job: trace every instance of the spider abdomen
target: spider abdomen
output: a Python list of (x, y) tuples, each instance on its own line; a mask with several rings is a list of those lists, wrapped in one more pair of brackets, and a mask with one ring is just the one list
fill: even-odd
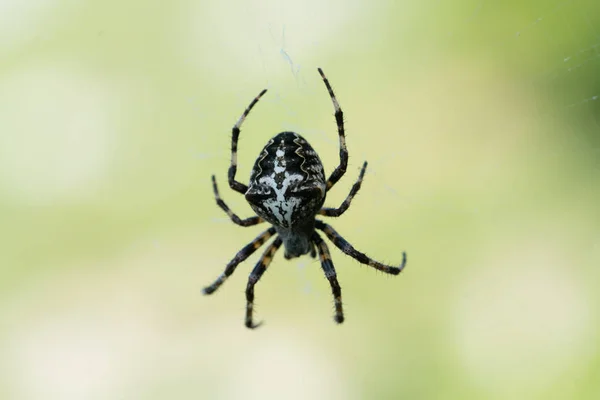
[(326, 190), (326, 180), (322, 164), (317, 154), (309, 143), (298, 134), (291, 132), (282, 132), (271, 139), (263, 149), (256, 161), (252, 170), (246, 198), (255, 212), (260, 216), (277, 227), (293, 230), (297, 228), (302, 230), (306, 224), (312, 221), (324, 202)]

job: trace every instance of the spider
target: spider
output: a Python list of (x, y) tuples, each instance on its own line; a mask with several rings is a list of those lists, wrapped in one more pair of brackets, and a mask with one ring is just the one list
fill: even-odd
[(388, 274), (399, 275), (406, 263), (406, 252), (399, 267), (386, 265), (376, 261), (356, 249), (329, 225), (320, 220), (315, 216), (339, 217), (348, 209), (353, 198), (360, 189), (367, 166), (367, 161), (362, 166), (359, 176), (346, 198), (338, 208), (323, 207), (327, 192), (333, 187), (346, 172), (348, 159), (344, 128), (343, 114), (332, 88), (322, 69), (317, 69), (328, 91), (334, 107), (340, 146), (340, 163), (326, 180), (321, 159), (308, 142), (295, 132), (282, 132), (273, 137), (263, 149), (254, 164), (248, 186), (236, 180), (238, 141), (242, 124), (252, 109), (267, 90), (263, 90), (249, 105), (232, 129), (231, 161), (228, 173), (229, 186), (235, 191), (243, 194), (253, 210), (258, 215), (242, 219), (233, 212), (220, 197), (215, 175), (212, 176), (212, 185), (217, 205), (224, 211), (235, 224), (246, 227), (268, 222), (271, 226), (238, 252), (227, 265), (223, 273), (210, 285), (202, 290), (207, 295), (216, 291), (235, 270), (238, 265), (274, 236), (276, 237), (267, 248), (250, 274), (245, 292), (247, 301), (244, 326), (253, 329), (261, 325), (253, 322), (254, 287), (269, 266), (275, 254), (283, 243), (285, 249), (284, 257), (289, 260), (309, 253), (314, 259), (318, 252), (321, 266), (330, 284), (335, 304), (335, 322), (342, 323), (344, 319), (340, 287), (328, 247), (317, 230), (321, 231), (344, 253), (362, 263)]

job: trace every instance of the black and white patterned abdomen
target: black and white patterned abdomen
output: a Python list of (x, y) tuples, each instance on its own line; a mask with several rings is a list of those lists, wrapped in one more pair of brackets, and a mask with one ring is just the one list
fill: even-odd
[(309, 143), (299, 135), (293, 132), (282, 132), (271, 139), (264, 148), (256, 161), (251, 173), (248, 191), (245, 196), (256, 213), (263, 218), (276, 226), (292, 229), (299, 223), (316, 214), (325, 200), (326, 186), (326, 180), (322, 164), (317, 154)]

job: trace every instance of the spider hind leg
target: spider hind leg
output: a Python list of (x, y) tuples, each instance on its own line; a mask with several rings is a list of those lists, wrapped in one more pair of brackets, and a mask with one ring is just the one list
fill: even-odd
[(276, 233), (275, 228), (272, 227), (259, 235), (251, 242), (241, 249), (227, 265), (223, 273), (210, 285), (203, 289), (203, 294), (208, 295), (214, 293), (225, 281), (230, 275), (232, 275), (238, 265), (245, 260), (251, 255), (260, 247), (272, 236)]
[(281, 238), (277, 237), (273, 243), (267, 248), (252, 271), (248, 279), (246, 294), (247, 303), (246, 308), (245, 325), (247, 328), (254, 329), (260, 326), (262, 322), (255, 324), (253, 321), (254, 295), (254, 287), (260, 279), (273, 259), (273, 256), (282, 244)]
[(384, 264), (372, 259), (365, 254), (357, 250), (329, 225), (319, 220), (317, 220), (315, 225), (317, 229), (322, 230), (326, 235), (334, 244), (337, 247), (343, 252), (360, 262), (385, 273), (393, 275), (397, 275), (404, 269), (406, 262), (406, 253), (403, 251), (403, 259), (401, 264), (397, 267)]
[(331, 257), (328, 247), (324, 241), (317, 232), (314, 232), (312, 238), (318, 249), (322, 268), (328, 281), (329, 281), (334, 299), (335, 309), (335, 314), (334, 319), (339, 325), (344, 321), (344, 317), (341, 293), (341, 288), (337, 280), (337, 276)]

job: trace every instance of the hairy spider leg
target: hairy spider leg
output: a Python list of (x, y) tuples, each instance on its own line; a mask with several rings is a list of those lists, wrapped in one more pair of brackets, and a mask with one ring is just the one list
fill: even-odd
[(213, 190), (215, 198), (217, 204), (230, 218), (235, 224), (245, 227), (252, 226), (262, 223), (264, 220), (258, 216), (255, 216), (244, 219), (239, 218), (236, 214), (231, 211), (231, 210), (221, 198), (218, 189), (215, 175), (212, 175), (212, 180)]
[(353, 198), (357, 193), (360, 189), (363, 180), (367, 165), (367, 162), (365, 161), (361, 169), (359, 176), (357, 180), (353, 185), (349, 194), (340, 206), (339, 208), (323, 208), (317, 213), (324, 216), (334, 217), (338, 217), (342, 215), (349, 207)]
[(240, 130), (242, 124), (254, 106), (265, 93), (266, 93), (267, 89), (263, 89), (257, 97), (255, 97), (234, 126), (232, 130), (231, 160), (231, 162), (228, 173), (229, 184), (232, 189), (242, 194), (246, 193), (248, 189), (247, 185), (241, 183), (235, 180), (235, 176), (237, 171), (237, 149)]
[(348, 153), (345, 136), (344, 129), (343, 113), (333, 91), (333, 90), (329, 82), (321, 68), (317, 68), (326, 86), (334, 106), (336, 120), (339, 138), (340, 150), (339, 152), (340, 156), (340, 164), (337, 166), (328, 179), (326, 186), (326, 190), (329, 191), (344, 174), (346, 172), (348, 160)]
[(276, 233), (275, 227), (272, 227), (262, 233), (238, 252), (232, 260), (227, 265), (223, 273), (210, 285), (203, 289), (203, 293), (207, 295), (216, 291), (235, 270), (237, 266), (251, 255), (259, 248), (272, 236)]
[(277, 237), (269, 247), (265, 251), (254, 268), (249, 276), (246, 291), (247, 306), (246, 307), (245, 324), (246, 328), (255, 329), (263, 323), (254, 324), (253, 319), (254, 286), (260, 279), (273, 259), (273, 256), (282, 244), (282, 238)]
[(317, 232), (312, 233), (312, 239), (317, 246), (319, 251), (319, 256), (322, 268), (328, 281), (329, 281), (334, 299), (335, 309), (335, 315), (334, 320), (338, 323), (342, 323), (344, 320), (341, 292), (341, 288), (338, 282), (336, 273), (329, 250), (327, 245)]
[(316, 255), (317, 253), (313, 242), (311, 242), (311, 247), (310, 254), (311, 258), (316, 258)]
[(394, 275), (398, 275), (402, 270), (406, 263), (406, 253), (403, 251), (403, 261), (399, 267), (389, 266), (381, 263), (372, 259), (363, 253), (358, 251), (349, 243), (336, 231), (329, 225), (319, 220), (316, 220), (315, 228), (322, 230), (326, 235), (334, 244), (337, 247), (343, 252), (360, 262), (383, 272)]

